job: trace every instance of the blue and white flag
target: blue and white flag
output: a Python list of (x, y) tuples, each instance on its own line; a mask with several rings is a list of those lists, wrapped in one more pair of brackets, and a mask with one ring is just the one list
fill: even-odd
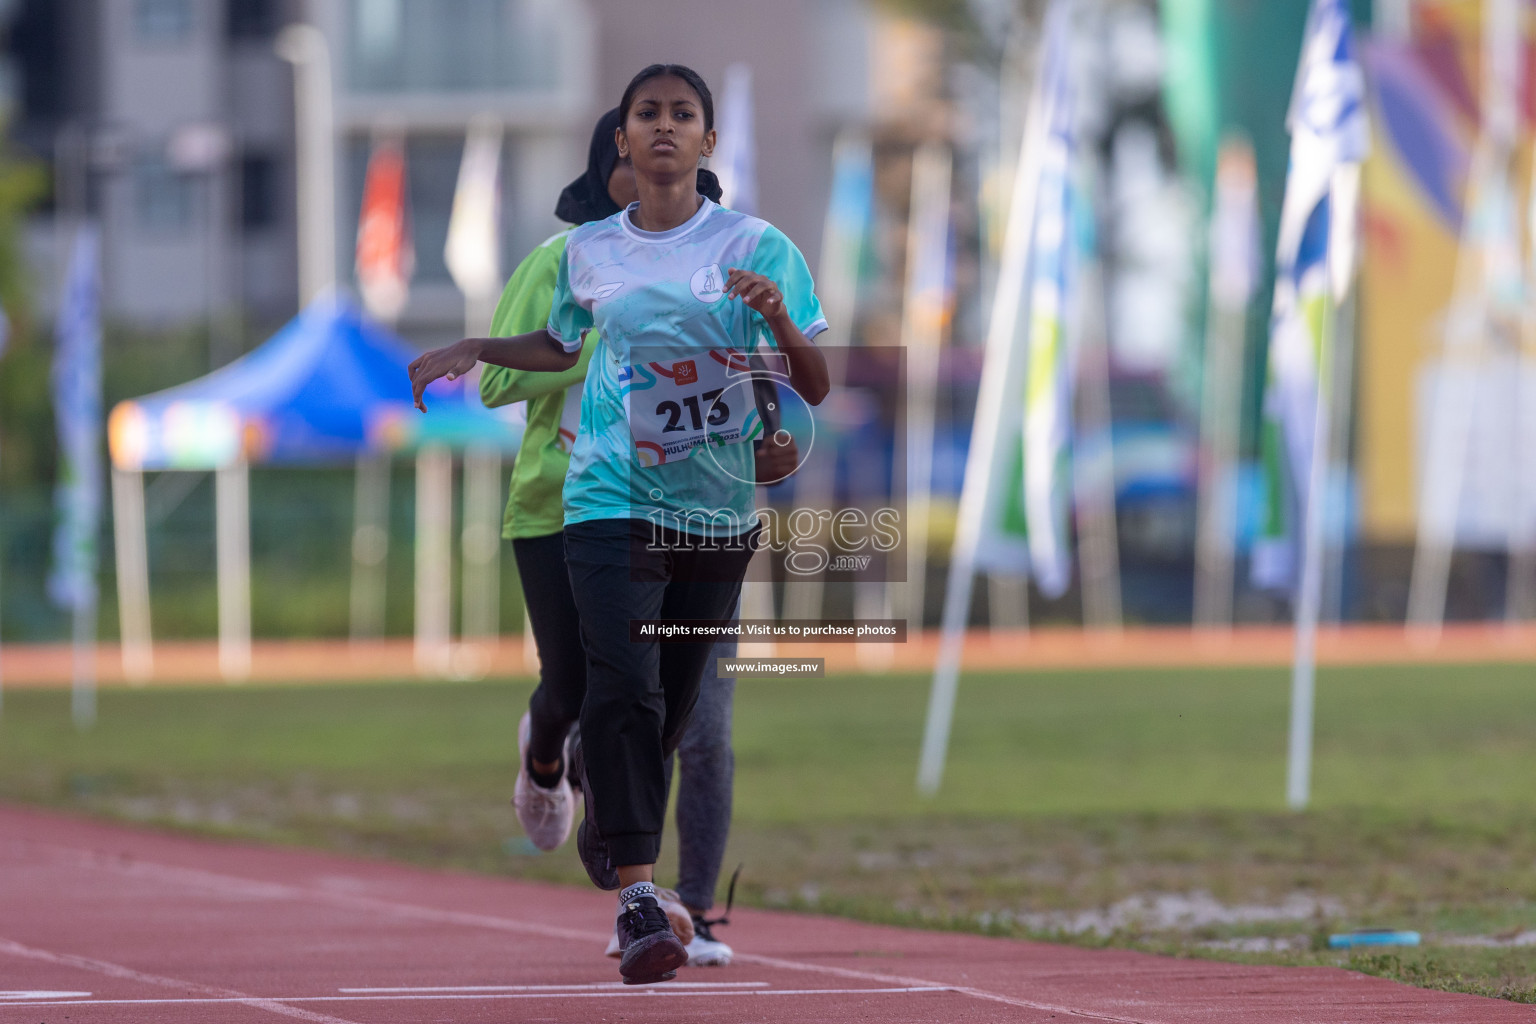
[(1267, 375), (1263, 407), (1262, 442), (1267, 502), (1252, 560), (1253, 581), (1261, 587), (1292, 592), (1297, 584), (1303, 514), (1306, 504), (1321, 373), (1325, 367), (1333, 304), (1345, 295), (1353, 269), (1358, 195), (1357, 186), (1335, 189), (1336, 171), (1364, 161), (1369, 147), (1363, 76), (1354, 51), (1348, 7), (1344, 0), (1313, 0), (1287, 120), (1292, 139), (1288, 178), (1279, 229)]
[(718, 120), (718, 142), (709, 165), (721, 183), (723, 205), (740, 213), (756, 216), (759, 211), (753, 112), (753, 81), (751, 67), (743, 63), (735, 63), (726, 69)]
[(1030, 260), (1029, 323), (1023, 428), (1023, 497), (1031, 571), (1040, 592), (1052, 599), (1064, 594), (1071, 579), (1070, 523), (1072, 489), (1070, 455), (1075, 366), (1067, 325), (1076, 253), (1071, 176), (1075, 153), (1074, 106), (1069, 73), (1069, 27), (1066, 5), (1053, 4), (1046, 26), (1044, 94), (1047, 127), (1036, 206)]
[(97, 600), (98, 534), (102, 500), (102, 398), (99, 237), (95, 228), (89, 225), (78, 230), (65, 280), (56, 325), (56, 348), (52, 370), (52, 384), (60, 451), (56, 497), (56, 526), (53, 544), (53, 565), (48, 581), (49, 598), (62, 608), (76, 611), (93, 609)]

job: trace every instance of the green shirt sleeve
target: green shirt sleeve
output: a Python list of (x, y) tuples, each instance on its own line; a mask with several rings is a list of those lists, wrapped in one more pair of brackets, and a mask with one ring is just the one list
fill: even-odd
[[(535, 249), (523, 260), (505, 286), (493, 317), (490, 333), (492, 337), (508, 337), (531, 332), (547, 327), (562, 254), (569, 235), (568, 230), (553, 237)], [(481, 374), (480, 391), (483, 404), (488, 407), (507, 405), (559, 391), (584, 380), (591, 354), (593, 337), (583, 340), (580, 358), (574, 367), (558, 373), (525, 371), (487, 365)]]

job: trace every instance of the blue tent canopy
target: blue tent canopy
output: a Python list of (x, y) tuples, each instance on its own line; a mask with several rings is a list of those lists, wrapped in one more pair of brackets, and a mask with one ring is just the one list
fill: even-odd
[(438, 381), (426, 392), (432, 415), (424, 417), (413, 410), (406, 367), (418, 354), (395, 334), (370, 321), (351, 303), (334, 296), (315, 301), (255, 351), (199, 379), (115, 406), (108, 426), (113, 464), (122, 469), (216, 469), (244, 459), (252, 463), (295, 465), (346, 461), (363, 452), (409, 448), (432, 440), (457, 446), (475, 442), (503, 449), (515, 448), (521, 431), (510, 419), (482, 408), (476, 395), (466, 402), (464, 381)]

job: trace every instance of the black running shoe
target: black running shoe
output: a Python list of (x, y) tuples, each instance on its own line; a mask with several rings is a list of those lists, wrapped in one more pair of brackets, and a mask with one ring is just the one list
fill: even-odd
[(617, 872), (610, 858), (607, 845), (598, 833), (591, 818), (592, 806), (584, 765), (584, 758), (578, 729), (569, 741), (570, 777), (579, 784), (583, 795), (584, 818), (577, 827), (576, 838), (578, 855), (594, 885), (605, 891), (616, 891), (621, 887)]
[(641, 895), (621, 905), (616, 924), (619, 939), (623, 952), (620, 965), (621, 980), (628, 985), (648, 984), (675, 979), (677, 968), (688, 962), (688, 952), (673, 932), (667, 915), (652, 895)]

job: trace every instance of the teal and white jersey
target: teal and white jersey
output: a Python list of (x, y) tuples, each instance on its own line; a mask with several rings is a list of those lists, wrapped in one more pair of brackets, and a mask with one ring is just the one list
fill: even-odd
[(763, 275), (779, 287), (792, 320), (809, 339), (827, 327), (804, 256), (784, 234), (762, 220), (705, 201), (686, 223), (665, 232), (643, 232), (629, 220), (638, 204), (605, 220), (584, 225), (573, 231), (560, 264), (547, 330), (569, 351), (576, 351), (586, 330), (600, 332), (582, 394), (580, 425), (563, 491), (565, 523), (618, 518), (644, 518), (693, 533), (739, 533), (754, 525), (752, 439), (761, 434), (746, 357), (774, 349), (773, 337), (759, 314), (723, 292), (728, 272), (735, 267)]

